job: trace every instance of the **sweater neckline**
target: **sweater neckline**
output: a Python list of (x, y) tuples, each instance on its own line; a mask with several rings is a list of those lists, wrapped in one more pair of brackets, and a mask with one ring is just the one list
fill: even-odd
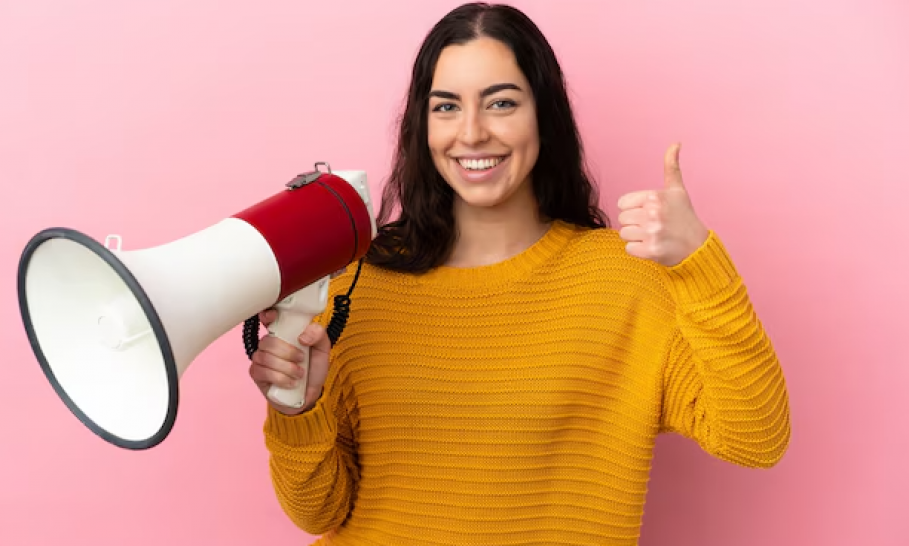
[(568, 243), (574, 230), (572, 226), (562, 221), (556, 220), (538, 240), (525, 250), (511, 257), (496, 263), (482, 266), (462, 267), (443, 265), (435, 268), (419, 277), (421, 282), (437, 284), (449, 284), (454, 287), (500, 286), (523, 277), (558, 253)]

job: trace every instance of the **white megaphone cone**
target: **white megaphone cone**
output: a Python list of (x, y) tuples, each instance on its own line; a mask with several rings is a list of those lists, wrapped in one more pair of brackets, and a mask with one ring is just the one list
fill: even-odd
[[(33, 350), (48, 380), (70, 410), (94, 433), (114, 445), (131, 449), (147, 449), (164, 441), (175, 423), (179, 397), (179, 380), (192, 361), (214, 341), (245, 320), (248, 326), (260, 311), (275, 306), (279, 317), (269, 328), (270, 333), (300, 348), (297, 338), (309, 322), (326, 308), (329, 276), (364, 256), (377, 231), (365, 171), (321, 172), (317, 162), (315, 171), (298, 176), (281, 192), (211, 226), (165, 245), (123, 252), (115, 235), (102, 243), (70, 228), (50, 228), (37, 233), (26, 245), (18, 268), (18, 291), (21, 314)], [(282, 405), (302, 407), (305, 382), (297, 390), (270, 388), (269, 397)]]

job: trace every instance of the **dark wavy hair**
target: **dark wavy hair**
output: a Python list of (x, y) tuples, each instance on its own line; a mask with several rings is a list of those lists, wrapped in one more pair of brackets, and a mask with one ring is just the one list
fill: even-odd
[[(609, 227), (609, 220), (598, 204), (598, 195), (585, 163), (582, 143), (570, 103), (562, 71), (552, 48), (537, 26), (522, 11), (507, 5), (475, 2), (462, 5), (449, 12), (431, 29), (420, 48), (413, 66), (405, 109), (398, 121), (399, 133), (390, 175), (384, 187), (381, 206), (377, 218), (380, 229), (366, 256), (366, 262), (391, 270), (415, 273), (425, 272), (443, 263), (450, 253), (457, 236), (453, 208), (453, 191), (435, 167), (429, 150), (427, 124), (429, 95), (437, 61), (444, 48), (483, 37), (495, 39), (507, 45), (515, 56), (519, 67), (529, 82), (536, 105), (540, 147), (538, 159), (531, 172), (532, 184), (541, 217), (548, 220), (560, 220), (583, 227), (596, 228)], [(393, 222), (389, 219), (397, 208), (399, 214)]]

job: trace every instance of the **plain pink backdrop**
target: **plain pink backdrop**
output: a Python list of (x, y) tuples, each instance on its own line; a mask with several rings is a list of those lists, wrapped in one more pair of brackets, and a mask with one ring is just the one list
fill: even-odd
[[(281, 188), (286, 179), (322, 160), (344, 169), (367, 169), (376, 195), (388, 168), (393, 127), (416, 48), (427, 29), (458, 1), (441, 1), (96, 1), (1, 0), (0, 9), (0, 202), (5, 206), (0, 233), (0, 325), (3, 329), (3, 373), (0, 386), (0, 545), (67, 544), (77, 546), (238, 546), (309, 543), (279, 510), (270, 486), (261, 432), (264, 402), (248, 378), (239, 328), (216, 342), (194, 363), (184, 380), (178, 424), (167, 442), (148, 452), (121, 451), (92, 436), (58, 401), (31, 354), (17, 310), (14, 276), (20, 251), (32, 233), (51, 225), (73, 226), (101, 239), (108, 233), (122, 233), (127, 249), (161, 244), (213, 223)], [(682, 169), (700, 215), (726, 240), (781, 357), (792, 397), (793, 439), (787, 458), (770, 471), (745, 470), (711, 459), (686, 440), (666, 436), (659, 441), (641, 541), (643, 546), (909, 545), (906, 394), (909, 378), (906, 202), (909, 197), (909, 4), (905, 0), (799, 1), (648, 0), (515, 1), (539, 23), (562, 59), (605, 204), (613, 215), (615, 200), (626, 191), (661, 185), (662, 152), (675, 138), (683, 141)]]

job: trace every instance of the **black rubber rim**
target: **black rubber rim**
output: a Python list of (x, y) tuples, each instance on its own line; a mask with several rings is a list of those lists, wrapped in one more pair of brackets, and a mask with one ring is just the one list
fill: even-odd
[[(31, 237), (22, 253), (18, 267), (17, 284), (20, 312), (31, 347), (47, 379), (68, 408), (82, 423), (99, 437), (116, 446), (127, 449), (140, 450), (151, 448), (161, 443), (170, 433), (175, 423), (179, 401), (179, 392), (176, 362), (163, 325), (150, 299), (141, 286), (125, 265), (106, 247), (85, 234), (69, 228), (48, 228)], [(39, 342), (31, 320), (26, 291), (26, 278), (31, 257), (41, 244), (49, 240), (59, 238), (66, 239), (77, 243), (92, 251), (102, 259), (116, 272), (131, 291), (148, 319), (162, 355), (167, 376), (169, 399), (167, 413), (160, 429), (152, 436), (143, 440), (128, 440), (111, 433), (100, 426), (79, 409), (63, 388), (53, 373)]]

